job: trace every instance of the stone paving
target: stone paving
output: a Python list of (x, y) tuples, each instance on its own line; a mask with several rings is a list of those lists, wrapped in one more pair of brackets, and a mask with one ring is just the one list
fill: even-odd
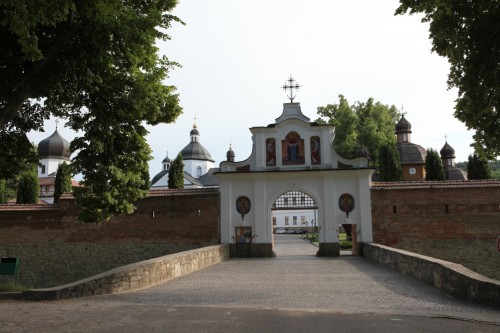
[(276, 309), (292, 309), (308, 311), (323, 311), (339, 313), (365, 313), (455, 317), (500, 323), (500, 310), (456, 299), (442, 292), (362, 257), (344, 256), (333, 258), (318, 258), (314, 256), (317, 248), (304, 241), (297, 235), (277, 235), (275, 239), (277, 257), (273, 259), (234, 259), (215, 265), (163, 284), (139, 291), (120, 295), (104, 296), (108, 301), (131, 299), (139, 303), (181, 305), (213, 306)]
[[(331, 331), (332, 323), (343, 326), (348, 331), (399, 332), (407, 330), (425, 332), (500, 332), (500, 309), (480, 305), (459, 300), (413, 279), (400, 274), (365, 258), (349, 256), (333, 258), (318, 258), (314, 256), (317, 248), (304, 241), (297, 235), (280, 235), (275, 238), (277, 257), (266, 259), (233, 259), (149, 288), (129, 293), (50, 302), (0, 301), (0, 332), (109, 332), (164, 331), (166, 327), (175, 332), (219, 332), (228, 330), (270, 332)], [(347, 329), (354, 319), (357, 326)], [(315, 325), (310, 324), (314, 317)]]

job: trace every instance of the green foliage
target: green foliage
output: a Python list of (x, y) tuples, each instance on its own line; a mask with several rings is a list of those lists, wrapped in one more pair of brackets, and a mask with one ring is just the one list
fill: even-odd
[(7, 188), (6, 187), (6, 182), (4, 179), (0, 179), (0, 204), (6, 204), (8, 200)]
[(381, 147), (379, 157), (379, 168), (380, 180), (383, 181), (394, 182), (402, 180), (402, 173), (399, 154), (396, 148), (396, 145), (391, 144), (387, 144)]
[(21, 172), (34, 169), (38, 164), (38, 158), (36, 149), (29, 141), (25, 133), (17, 130), (8, 131), (4, 129), (5, 130), (0, 130), (0, 140), (1, 144), (0, 155), (0, 179), (17, 179)]
[[(177, 0), (92, 0), (75, 2), (66, 0), (43, 1), (23, 0), (0, 3), (0, 110), (0, 129), (10, 133), (24, 133), (42, 128), (44, 119), (54, 116), (67, 120), (67, 125), (77, 132), (86, 134), (72, 141), (71, 150), (79, 152), (72, 166), (74, 172), (83, 174), (85, 188), (75, 192), (78, 202), (84, 206), (82, 217), (85, 221), (103, 222), (113, 215), (133, 212), (133, 201), (144, 196), (147, 190), (147, 162), (150, 158), (149, 149), (144, 138), (147, 133), (143, 125), (173, 122), (181, 112), (175, 87), (162, 84), (168, 77), (169, 70), (177, 64), (158, 54), (157, 41), (169, 39), (166, 31), (174, 21), (181, 21), (169, 13), (176, 6)], [(15, 159), (11, 163), (23, 164)], [(139, 147), (142, 151), (133, 150)]]
[(351, 249), (352, 247), (352, 242), (348, 240), (344, 240), (339, 242), (339, 247), (342, 249)]
[(20, 292), (28, 290), (29, 288), (23, 285), (19, 284), (10, 283), (6, 283), (4, 284), (0, 284), (0, 292)]
[(425, 167), (426, 173), (425, 180), (430, 181), (441, 180), (445, 179), (444, 171), (441, 159), (437, 151), (436, 151), (431, 148), (427, 150), (427, 155), (425, 161)]
[[(395, 124), (400, 116), (396, 108), (392, 106), (385, 105), (379, 102), (374, 102), (373, 98), (369, 98), (366, 103), (356, 102), (351, 106), (343, 95), (339, 95), (339, 103), (317, 108), (318, 114), (322, 117), (327, 118), (327, 123), (335, 126), (335, 137), (333, 143), (336, 151), (342, 156), (346, 158), (355, 158), (357, 150), (364, 145), (368, 148), (374, 166), (378, 169), (379, 159), (380, 148), (385, 145), (396, 145), (396, 140), (394, 130)], [(321, 118), (316, 121), (322, 123), (326, 123)]]
[(170, 167), (168, 181), (168, 185), (169, 189), (180, 189), (184, 188), (184, 165), (181, 153), (179, 153), (172, 163)]
[(58, 167), (55, 180), (54, 199), (54, 203), (58, 203), (60, 198), (63, 193), (70, 192), (72, 191), (72, 176), (70, 166), (66, 162), (62, 162)]
[(500, 137), (498, 130), (500, 126), (500, 37), (500, 13), (498, 0), (451, 1), (447, 0), (400, 0), (400, 6), (396, 11), (396, 15), (420, 13), (424, 14), (422, 21), (430, 23), (430, 38), (433, 44), (432, 50), (442, 56), (447, 58), (450, 64), (450, 71), (448, 77), (448, 86), (458, 88), (458, 97), (455, 108), (455, 117), (465, 123), (467, 127), (477, 130), (474, 136), (476, 152), (490, 158), (496, 155), (500, 155)]
[(490, 169), (488, 163), (486, 159), (479, 156), (478, 154), (474, 153), (473, 155), (469, 155), (468, 159), (467, 170), (468, 179), (471, 180), (486, 179), (490, 179)]
[(17, 195), (16, 204), (36, 204), (38, 201), (40, 188), (37, 173), (34, 171), (26, 171), (21, 174), (18, 183)]

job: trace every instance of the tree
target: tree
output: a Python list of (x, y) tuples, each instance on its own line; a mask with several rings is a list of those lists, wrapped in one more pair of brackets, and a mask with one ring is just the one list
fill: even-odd
[[(366, 103), (356, 102), (350, 106), (347, 100), (343, 95), (339, 95), (339, 103), (317, 108), (318, 114), (322, 117), (327, 118), (327, 123), (335, 126), (335, 137), (333, 143), (336, 151), (342, 156), (346, 158), (355, 158), (357, 150), (362, 146), (366, 146), (369, 151), (375, 167), (378, 168), (379, 154), (381, 147), (385, 145), (396, 145), (396, 139), (394, 133), (394, 127), (400, 115), (394, 106), (385, 105), (379, 102), (374, 102), (374, 98), (369, 98)], [(326, 123), (322, 118), (315, 120), (321, 123)]]
[(400, 181), (402, 177), (402, 173), (399, 154), (397, 150), (395, 145), (391, 144), (387, 144), (381, 147), (379, 157), (379, 172), (381, 181), (389, 181), (393, 182)]
[(467, 170), (467, 175), (469, 180), (486, 179), (491, 179), (491, 172), (490, 168), (486, 159), (481, 157), (476, 153), (472, 154), (474, 155), (469, 155), (468, 159)]
[(422, 21), (430, 23), (430, 37), (433, 45), (432, 50), (441, 56), (448, 58), (450, 65), (450, 71), (448, 77), (448, 86), (458, 88), (458, 95), (455, 108), (455, 117), (466, 124), (468, 128), (475, 129), (474, 144), (480, 155), (486, 154), (490, 157), (500, 154), (500, 136), (498, 130), (500, 126), (500, 37), (500, 13), (498, 0), (451, 1), (447, 0), (400, 0), (400, 5), (396, 11), (396, 15), (420, 13), (424, 14)]
[(184, 165), (181, 153), (180, 152), (171, 164), (169, 172), (168, 181), (168, 185), (169, 189), (180, 189), (184, 188)]
[(78, 202), (84, 206), (81, 217), (86, 221), (104, 222), (112, 215), (130, 213), (133, 209), (133, 202), (147, 195), (145, 178), (150, 150), (144, 138), (147, 133), (144, 124), (170, 123), (181, 113), (175, 88), (162, 83), (168, 76), (169, 70), (177, 64), (158, 54), (157, 41), (169, 39), (166, 30), (175, 21), (183, 23), (169, 12), (176, 6), (176, 0), (92, 0), (86, 1), (56, 0), (48, 2), (25, 0), (0, 3), (0, 129), (8, 133), (41, 130), (44, 120), (52, 115), (67, 120), (67, 126), (84, 135), (72, 141), (71, 150), (79, 152), (72, 164), (73, 172), (83, 174), (83, 188), (75, 193)]
[(0, 179), (12, 180), (17, 178), (21, 172), (35, 169), (38, 164), (38, 156), (35, 148), (29, 141), (24, 132), (0, 130), (0, 142), (2, 143), (0, 151)]
[(426, 173), (425, 180), (430, 181), (441, 180), (445, 179), (444, 171), (441, 159), (437, 151), (436, 151), (431, 148), (427, 150), (427, 155), (425, 161), (425, 167)]
[(38, 177), (36, 171), (26, 171), (21, 174), (18, 183), (17, 195), (16, 204), (36, 204), (38, 201), (40, 188), (39, 183)]
[(0, 204), (6, 204), (8, 200), (7, 188), (6, 187), (6, 182), (4, 179), (0, 179)]
[(63, 193), (70, 192), (72, 191), (72, 178), (70, 166), (66, 162), (62, 162), (58, 167), (55, 180), (54, 199), (54, 203), (58, 203), (60, 198)]

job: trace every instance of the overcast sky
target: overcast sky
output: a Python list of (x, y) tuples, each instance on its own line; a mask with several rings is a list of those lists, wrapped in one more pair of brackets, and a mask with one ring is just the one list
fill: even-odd
[[(412, 142), (440, 151), (445, 142), (445, 134), (456, 153), (456, 162), (465, 161), (470, 153), (473, 133), (453, 117), (456, 90), (448, 90), (446, 82), (449, 66), (446, 59), (432, 53), (427, 24), (423, 24), (417, 16), (393, 16), (399, 2), (395, 0), (255, 0), (251, 1), (217, 0), (207, 1), (181, 0), (173, 12), (187, 24), (174, 24), (169, 31), (172, 40), (159, 44), (160, 52), (183, 66), (172, 71), (166, 84), (176, 86), (184, 112), (175, 123), (149, 127), (148, 142), (152, 148), (154, 158), (150, 163), (151, 178), (161, 170), (161, 162), (167, 151), (172, 159), (188, 142), (195, 116), (202, 145), (207, 148), (218, 165), (224, 159), (231, 141), (237, 161), (246, 159), (251, 153), (252, 145), (250, 127), (269, 125), (282, 113), (282, 104), (288, 101), (285, 92), (280, 88), (291, 74), (302, 87), (294, 100), (301, 103), (302, 112), (312, 120), (317, 118), (316, 107), (338, 102), (338, 94), (344, 95), (351, 104), (358, 100), (364, 102), (369, 98), (404, 109), (407, 118), (412, 125)], [(45, 123), (45, 133), (30, 133), (29, 139), (37, 143), (55, 130), (55, 123), (53, 119)], [(60, 124), (58, 129), (69, 141), (76, 135)]]

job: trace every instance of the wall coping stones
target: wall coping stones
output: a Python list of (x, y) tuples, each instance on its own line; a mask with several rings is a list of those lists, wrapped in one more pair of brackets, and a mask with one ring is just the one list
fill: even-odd
[(426, 256), (373, 243), (365, 243), (363, 249), (364, 256), (396, 270), (434, 287), (455, 297), (479, 303), (482, 303), (500, 307), (500, 281), (489, 278), (470, 270), (462, 265)]
[(411, 190), (418, 189), (445, 188), (445, 189), (456, 188), (467, 188), (490, 187), (500, 187), (500, 180), (489, 179), (487, 180), (467, 180), (463, 181), (459, 180), (437, 181), (411, 181), (389, 182), (376, 182), (372, 183), (371, 188), (373, 190), (396, 190), (403, 190), (407, 189)]
[(22, 293), (22, 298), (29, 300), (52, 300), (91, 296), (127, 292), (148, 287), (158, 283), (167, 281), (229, 259), (229, 247), (226, 243), (225, 245), (217, 245), (181, 252), (147, 260), (136, 263), (123, 266), (71, 283), (51, 288), (29, 290)]

